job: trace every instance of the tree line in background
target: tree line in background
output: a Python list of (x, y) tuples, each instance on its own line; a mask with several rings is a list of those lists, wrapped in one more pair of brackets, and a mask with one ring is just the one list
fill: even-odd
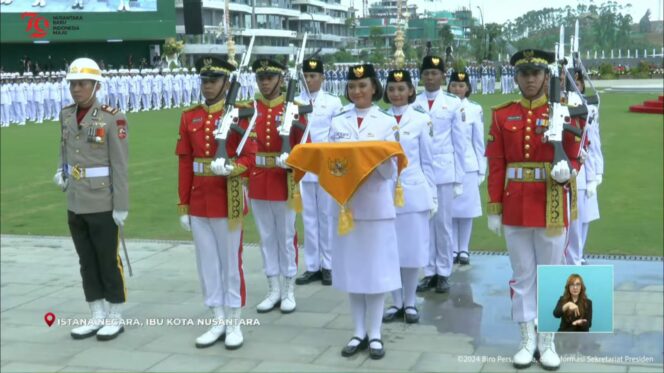
[[(505, 57), (520, 49), (529, 48), (552, 50), (559, 37), (558, 28), (564, 25), (568, 41), (573, 34), (575, 22), (578, 18), (580, 25), (580, 51), (602, 51), (625, 49), (656, 49), (662, 48), (661, 31), (658, 38), (647, 38), (652, 30), (649, 10), (635, 25), (635, 20), (628, 14), (631, 4), (620, 4), (615, 1), (608, 1), (599, 5), (581, 3), (574, 7), (545, 8), (528, 12), (504, 24), (490, 23), (472, 26), (469, 41), (463, 42), (456, 40), (449, 25), (445, 25), (439, 29), (437, 40), (432, 40), (434, 54), (443, 55), (447, 46), (453, 46), (455, 58), (480, 62), (484, 60), (498, 61), (499, 56), (504, 61)], [(369, 41), (374, 50), (360, 51), (359, 58), (364, 61), (380, 64), (391, 63), (395, 45), (387, 46), (380, 26), (370, 29)], [(420, 61), (425, 54), (425, 41), (408, 41), (403, 48), (407, 61), (414, 62)], [(329, 62), (348, 62), (358, 59), (346, 50), (342, 50), (324, 58)]]

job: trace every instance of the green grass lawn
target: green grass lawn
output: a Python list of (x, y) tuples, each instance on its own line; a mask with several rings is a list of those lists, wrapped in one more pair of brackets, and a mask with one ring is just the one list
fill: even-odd
[[(599, 189), (601, 219), (591, 224), (587, 249), (590, 253), (662, 255), (663, 237), (663, 119), (661, 115), (628, 113), (628, 106), (655, 97), (651, 94), (607, 94), (602, 95), (601, 120), (603, 148), (606, 164), (604, 182)], [(52, 183), (52, 177), (58, 165), (59, 143), (59, 126), (53, 121), (41, 125), (29, 124), (24, 127), (13, 126), (1, 129), (1, 202), (0, 225), (2, 234), (51, 235), (68, 235), (65, 195)], [(126, 227), (126, 236), (130, 238), (191, 240), (191, 235), (180, 228), (176, 209), (177, 199), (177, 159), (174, 152), (179, 122), (180, 110), (165, 110), (157, 112), (128, 114), (130, 149), (130, 212)], [(504, 239), (492, 235), (486, 227), (486, 216), (475, 220), (471, 248), (481, 250), (504, 250)], [(471, 97), (484, 107), (486, 131), (490, 122), (491, 107), (516, 96), (479, 95)], [(248, 216), (245, 226), (246, 242), (259, 242), (252, 216)], [(302, 239), (301, 220), (298, 216), (298, 230)], [(486, 190), (483, 184), (482, 198), (486, 199)]]

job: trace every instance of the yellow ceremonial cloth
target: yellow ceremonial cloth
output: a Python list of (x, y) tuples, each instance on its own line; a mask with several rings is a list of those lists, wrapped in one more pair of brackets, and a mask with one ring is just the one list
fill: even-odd
[(325, 190), (341, 205), (345, 205), (370, 173), (378, 166), (391, 157), (397, 157), (397, 164), (399, 174), (407, 165), (408, 161), (400, 143), (389, 141), (362, 141), (360, 142), (326, 143), (311, 143), (301, 144), (293, 149), (286, 162), (294, 171), (295, 182), (299, 182), (307, 171), (316, 174), (320, 185)]

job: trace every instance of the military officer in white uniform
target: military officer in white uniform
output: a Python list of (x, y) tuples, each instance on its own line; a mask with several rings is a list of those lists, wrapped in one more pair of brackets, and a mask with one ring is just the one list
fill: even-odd
[(484, 141), (483, 111), (481, 106), (477, 103), (468, 99), (471, 93), (471, 87), (469, 77), (465, 72), (453, 71), (448, 86), (448, 91), (461, 99), (462, 103), (461, 116), (466, 148), (464, 156), (464, 166), (465, 174), (463, 180), (463, 187), (464, 193), (453, 201), (452, 205), (454, 250), (453, 251), (454, 262), (463, 265), (469, 264), (469, 246), (472, 229), (473, 218), (481, 216), (482, 212), (479, 187), (486, 178), (486, 163)]
[(153, 78), (151, 69), (143, 69), (141, 73), (142, 74), (141, 87), (141, 95), (142, 111), (148, 111), (152, 110), (152, 105), (151, 101), (152, 97), (152, 84)]
[(180, 107), (182, 103), (182, 99), (183, 83), (182, 81), (183, 77), (181, 73), (181, 68), (174, 68), (175, 75), (173, 77), (173, 98), (175, 107)]
[(429, 219), (434, 215), (438, 207), (435, 197), (437, 192), (433, 174), (432, 125), (431, 120), (422, 107), (414, 104), (416, 93), (409, 71), (404, 69), (390, 70), (387, 77), (387, 86), (383, 98), (385, 102), (392, 105), (388, 112), (394, 116), (399, 125), (398, 138), (408, 158), (408, 165), (402, 172), (399, 178), (399, 182), (403, 189), (405, 205), (397, 208), (396, 226), (402, 287), (392, 292), (393, 306), (387, 309), (383, 317), (384, 323), (398, 320), (410, 323), (419, 322), (419, 313), (415, 306), (418, 271), (429, 262), (430, 236)]
[(162, 93), (164, 102), (164, 108), (169, 110), (172, 106), (173, 79), (173, 76), (170, 69), (165, 69), (164, 72), (163, 85), (163, 89)]
[(153, 69), (152, 90), (151, 89), (152, 95), (152, 105), (155, 110), (161, 110), (161, 98), (163, 87), (163, 77), (160, 73), (158, 69)]
[(133, 112), (138, 112), (140, 109), (141, 87), (141, 77), (137, 69), (131, 69), (130, 74), (131, 72), (130, 79), (130, 104)]
[(418, 286), (418, 291), (423, 291), (429, 288), (435, 288), (436, 292), (443, 293), (449, 291), (448, 278), (451, 274), (453, 265), (452, 200), (463, 193), (465, 143), (461, 117), (461, 102), (459, 98), (441, 90), (444, 73), (444, 64), (442, 58), (435, 56), (425, 56), (421, 65), (422, 77), (425, 87), (425, 91), (416, 97), (416, 103), (427, 111), (432, 120), (433, 128), (433, 158), (434, 176), (437, 187), (437, 196), (438, 210), (432, 221), (429, 264), (424, 269), (425, 276)]
[(9, 87), (10, 86), (9, 82), (10, 82), (8, 74), (2, 73), (2, 80), (0, 83), (0, 125), (3, 127), (9, 127), (11, 120), (11, 116), (12, 96)]
[[(327, 208), (331, 202), (329, 194), (319, 185), (317, 175), (308, 172), (301, 181), (301, 193), (303, 204), (304, 244), (306, 271), (302, 276), (296, 279), (295, 283), (301, 285), (320, 280), (323, 285), (331, 285), (331, 250), (329, 246), (330, 230)], [(302, 68), (309, 91), (309, 95), (303, 90), (300, 95), (299, 101), (313, 104), (313, 112), (308, 116), (310, 129), (311, 143), (327, 142), (332, 117), (338, 113), (342, 106), (340, 99), (326, 92), (321, 89), (324, 79), (323, 61), (314, 58), (304, 61)]]
[[(339, 207), (337, 203), (331, 203), (330, 216), (332, 223), (332, 267), (333, 287), (349, 294), (352, 318), (355, 326), (354, 336), (342, 350), (342, 356), (349, 357), (368, 347), (371, 359), (381, 359), (385, 354), (381, 334), (382, 318), (385, 294), (401, 287), (397, 241), (395, 225), (396, 211), (394, 204), (394, 184), (396, 180), (397, 170), (395, 163), (389, 160), (377, 167), (365, 180), (348, 203), (355, 225), (353, 230), (342, 236), (338, 234)], [(376, 141), (395, 141), (396, 119), (373, 103), (382, 97), (382, 89), (372, 64), (349, 66), (346, 98), (354, 104), (333, 118), (329, 136), (330, 142)]]

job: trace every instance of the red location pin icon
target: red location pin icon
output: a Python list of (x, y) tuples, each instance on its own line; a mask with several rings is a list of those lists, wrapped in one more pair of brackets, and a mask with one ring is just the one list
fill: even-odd
[(49, 312), (44, 315), (44, 319), (46, 323), (50, 328), (55, 321), (56, 317), (52, 312)]

